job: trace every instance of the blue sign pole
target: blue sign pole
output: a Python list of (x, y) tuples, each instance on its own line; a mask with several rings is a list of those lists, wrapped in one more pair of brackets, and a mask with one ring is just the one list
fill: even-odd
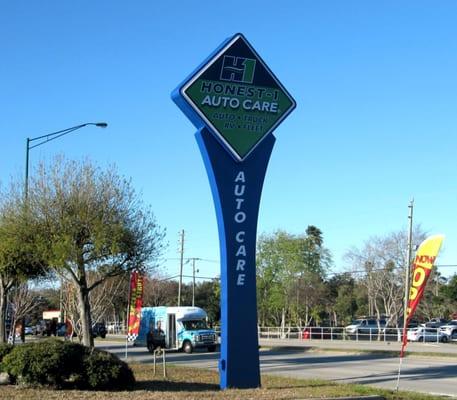
[(198, 129), (196, 136), (209, 178), (218, 222), (221, 259), (221, 335), (220, 388), (254, 388), (260, 386), (257, 322), (256, 281), (256, 236), (258, 213), (261, 193), (267, 166), (275, 140), (272, 132), (297, 105), (294, 100), (242, 34), (236, 34), (221, 44), (172, 94), (172, 98)]
[(257, 320), (256, 285), (256, 235), (259, 205), (266, 170), (275, 139), (272, 134), (268, 135), (251, 154), (247, 159), (240, 163), (235, 160), (206, 128), (202, 128), (195, 134), (204, 162), (210, 182), (218, 223), (221, 259), (221, 356), (219, 365), (220, 373), (220, 385), (222, 389), (233, 387), (238, 388), (254, 388), (260, 386)]

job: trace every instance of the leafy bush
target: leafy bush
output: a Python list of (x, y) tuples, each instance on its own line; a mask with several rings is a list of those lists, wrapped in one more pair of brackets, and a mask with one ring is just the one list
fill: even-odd
[(82, 376), (82, 364), (85, 353), (84, 346), (70, 342), (66, 342), (54, 339), (36, 342), (17, 346), (4, 358), (3, 363), (4, 370), (10, 374), (14, 381), (30, 384), (48, 385), (60, 387), (73, 376)]
[(135, 382), (135, 380), (133, 373), (127, 364), (114, 355), (105, 351), (94, 349), (88, 349), (84, 362), (84, 378), (88, 386), (92, 389), (102, 390), (125, 389), (132, 389)]
[(133, 374), (128, 365), (113, 354), (100, 350), (88, 348), (82, 345), (54, 339), (25, 344), (14, 347), (4, 358), (2, 363), (4, 370), (8, 372), (14, 382), (35, 385), (44, 385), (56, 387), (71, 387), (77, 389), (92, 389), (96, 390), (119, 389), (128, 389), (134, 386), (135, 380)]
[(0, 372), (2, 372), (3, 371), (2, 366), (2, 361), (4, 357), (12, 351), (13, 347), (11, 344), (4, 343), (0, 343)]

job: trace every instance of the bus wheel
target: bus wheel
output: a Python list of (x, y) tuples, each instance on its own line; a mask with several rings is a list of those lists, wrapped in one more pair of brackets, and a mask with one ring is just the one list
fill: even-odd
[(189, 354), (193, 352), (193, 348), (191, 342), (187, 340), (183, 343), (183, 350), (184, 352)]

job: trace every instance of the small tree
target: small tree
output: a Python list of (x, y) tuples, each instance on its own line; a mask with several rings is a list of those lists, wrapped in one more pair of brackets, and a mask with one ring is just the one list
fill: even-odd
[[(122, 314), (126, 312), (128, 300), (129, 282), (129, 274), (123, 274), (105, 281), (92, 290), (90, 296), (90, 300), (93, 322), (99, 322), (106, 321), (111, 318), (115, 311), (115, 307), (119, 304), (123, 306), (121, 310), (117, 310)], [(90, 284), (100, 279), (99, 274), (96, 272), (91, 275), (89, 280)]]
[(352, 319), (357, 309), (357, 306), (355, 296), (355, 282), (350, 273), (341, 273), (333, 275), (327, 282), (327, 286), (329, 291), (329, 314), (334, 325), (337, 326), (341, 325), (345, 322), (349, 323)]
[[(105, 321), (110, 321), (119, 322), (119, 315), (124, 315), (126, 311), (128, 300), (128, 287), (129, 283), (128, 274), (125, 274), (105, 280), (91, 291), (89, 296), (92, 322), (95, 323)], [(77, 294), (77, 288), (72, 280), (62, 282), (63, 288), (61, 291), (61, 303), (65, 320), (69, 322), (78, 338), (82, 339), (82, 321), (79, 308)], [(96, 270), (88, 274), (88, 282), (89, 288), (96, 281), (101, 278)]]
[(25, 282), (30, 278), (37, 277), (45, 272), (43, 259), (40, 257), (40, 253), (35, 240), (36, 224), (29, 218), (29, 214), (21, 193), (17, 188), (18, 186), (11, 185), (10, 190), (0, 193), (0, 343), (6, 341), (6, 316), (8, 295), (13, 288)]
[(287, 318), (290, 326), (293, 322), (296, 326), (307, 325), (313, 319), (319, 319), (323, 311), (319, 295), (324, 295), (324, 276), (331, 263), (331, 254), (323, 245), (322, 231), (313, 226), (308, 226), (306, 234), (296, 235), (283, 231), (277, 231), (270, 235), (261, 235), (257, 243), (257, 292), (259, 315), (259, 322), (262, 326), (267, 323), (281, 324), (284, 329)]
[[(368, 298), (368, 313), (377, 317), (379, 321), (383, 316), (387, 316), (387, 324), (397, 326), (401, 321), (404, 305), (404, 291), (407, 244), (407, 231), (400, 231), (391, 233), (382, 237), (373, 237), (368, 240), (361, 249), (353, 248), (345, 255), (346, 260), (350, 263), (354, 273), (360, 274), (360, 282), (366, 287)], [(418, 225), (413, 232), (414, 241), (419, 243), (426, 237)]]
[[(27, 317), (28, 317), (38, 309), (42, 304), (41, 298), (37, 293), (30, 290), (30, 286), (29, 282), (20, 283), (15, 285), (11, 291), (9, 299), (12, 309), (11, 325), (13, 333), (12, 337), (15, 342), (14, 328), (18, 322), (22, 321), (25, 322)], [(24, 331), (22, 329), (21, 339), (24, 339), (22, 335)]]
[(97, 287), (107, 280), (137, 268), (152, 269), (163, 248), (164, 231), (158, 226), (150, 209), (145, 208), (129, 181), (119, 176), (113, 167), (104, 172), (89, 162), (80, 162), (57, 160), (52, 167), (40, 166), (36, 179), (32, 182), (29, 199), (31, 212), (39, 222), (41, 238), (46, 259), (55, 271), (65, 280), (71, 281), (75, 288), (81, 323), (83, 344), (93, 347), (93, 339), (91, 333), (92, 319), (89, 295)]
[(153, 276), (146, 276), (144, 282), (144, 291), (143, 304), (146, 306), (156, 307), (157, 306), (176, 306), (177, 304), (178, 282), (164, 278), (156, 272)]

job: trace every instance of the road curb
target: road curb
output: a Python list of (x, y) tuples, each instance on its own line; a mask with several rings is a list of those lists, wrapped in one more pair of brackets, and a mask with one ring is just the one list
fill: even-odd
[[(326, 400), (385, 400), (387, 399), (383, 396), (375, 395), (371, 395), (367, 396), (362, 396), (338, 397), (326, 398)], [(304, 400), (319, 400), (319, 398), (308, 398), (306, 399), (301, 399)]]
[(343, 348), (322, 347), (316, 346), (295, 346), (291, 345), (273, 346), (263, 345), (258, 347), (260, 350), (283, 351), (294, 351), (301, 350), (305, 351), (328, 352), (332, 352), (354, 354), (364, 354), (362, 353), (376, 354), (376, 353), (388, 355), (394, 357), (398, 356), (398, 352), (390, 350), (369, 349)]

